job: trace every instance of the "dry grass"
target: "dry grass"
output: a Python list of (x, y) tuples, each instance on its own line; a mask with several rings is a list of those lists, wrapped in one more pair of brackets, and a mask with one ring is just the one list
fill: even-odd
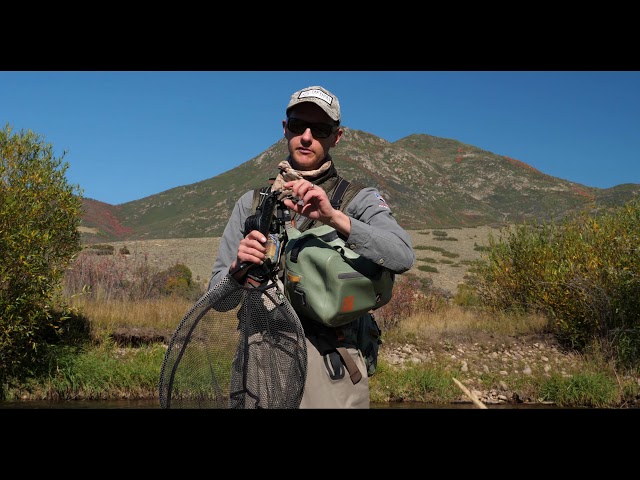
[(444, 339), (453, 339), (461, 341), (481, 338), (483, 333), (495, 337), (507, 337), (543, 333), (547, 328), (548, 320), (539, 315), (530, 314), (519, 316), (489, 314), (478, 310), (466, 308), (453, 304), (448, 304), (432, 312), (420, 312), (403, 319), (396, 329), (385, 332), (387, 341), (403, 342), (412, 339), (421, 343), (435, 343)]
[(102, 332), (110, 332), (125, 328), (152, 329), (158, 331), (174, 331), (187, 311), (193, 306), (193, 301), (182, 298), (175, 298), (171, 297), (154, 299), (131, 301), (124, 300), (96, 301), (80, 296), (72, 298), (72, 304), (80, 309), (86, 317), (90, 319), (92, 333), (97, 337)]

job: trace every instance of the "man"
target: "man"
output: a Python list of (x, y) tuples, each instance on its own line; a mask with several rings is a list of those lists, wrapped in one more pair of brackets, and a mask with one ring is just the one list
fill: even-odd
[[(289, 156), (279, 166), (281, 172), (274, 182), (291, 194), (282, 201), (291, 212), (293, 224), (299, 227), (306, 218), (333, 227), (356, 253), (398, 274), (408, 271), (416, 260), (408, 233), (398, 225), (387, 203), (375, 188), (365, 187), (356, 194), (343, 212), (332, 207), (328, 193), (337, 185), (338, 174), (329, 151), (339, 143), (343, 134), (340, 105), (336, 96), (321, 86), (310, 86), (292, 94), (286, 110), (286, 119), (282, 121), (283, 132), (288, 144)], [(354, 346), (353, 335), (338, 335), (323, 325), (301, 318), (305, 332), (308, 359), (307, 376), (300, 408), (370, 408), (367, 368), (361, 352)], [(246, 218), (256, 212), (253, 206), (253, 191), (248, 191), (238, 200), (221, 238), (217, 257), (214, 263), (209, 287), (214, 286), (241, 262), (262, 263), (266, 257), (266, 239), (257, 229), (244, 236), (243, 231)], [(335, 351), (328, 351), (319, 340), (321, 333), (334, 335), (334, 341), (345, 347), (363, 375), (357, 383), (353, 383), (349, 374), (344, 375), (344, 370)], [(361, 317), (341, 329), (358, 332), (358, 322), (365, 321)]]

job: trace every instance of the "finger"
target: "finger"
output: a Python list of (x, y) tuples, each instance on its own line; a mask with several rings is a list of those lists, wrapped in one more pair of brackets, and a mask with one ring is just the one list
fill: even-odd
[(296, 197), (291, 197), (293, 198), (287, 198), (283, 200), (284, 205), (290, 210), (297, 212), (299, 207), (303, 205), (303, 202)]
[(264, 255), (262, 258), (255, 255), (244, 254), (240, 255), (240, 253), (237, 257), (238, 264), (239, 263), (247, 263), (262, 264), (264, 261)]
[(314, 191), (316, 185), (310, 182), (305, 182), (299, 190), (300, 194), (299, 196), (302, 198), (312, 198), (308, 194)]
[(263, 242), (261, 242), (258, 240), (252, 240), (246, 243), (245, 244), (245, 248), (248, 253), (256, 254), (253, 252), (257, 252), (261, 254), (265, 252), (266, 252), (266, 247)]
[(265, 243), (266, 242), (266, 238), (264, 236), (260, 231), (256, 230), (252, 230), (247, 236), (246, 239), (250, 240), (254, 240), (261, 243)]
[(238, 252), (237, 257), (241, 262), (262, 263), (266, 257), (266, 248), (257, 242), (252, 242), (255, 244), (250, 246), (246, 244), (240, 247)]
[(300, 180), (297, 185), (293, 187), (293, 191), (295, 192), (297, 196), (302, 198), (305, 194), (315, 186), (314, 184), (306, 180)]

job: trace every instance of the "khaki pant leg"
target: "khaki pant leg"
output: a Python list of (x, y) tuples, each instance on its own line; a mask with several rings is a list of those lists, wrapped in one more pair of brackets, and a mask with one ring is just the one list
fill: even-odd
[(362, 374), (362, 379), (354, 385), (345, 366), (345, 375), (339, 379), (331, 379), (323, 358), (313, 344), (306, 338), (308, 364), (307, 369), (307, 376), (300, 408), (370, 408), (369, 387), (368, 378), (364, 360), (359, 350), (352, 348), (347, 349)]

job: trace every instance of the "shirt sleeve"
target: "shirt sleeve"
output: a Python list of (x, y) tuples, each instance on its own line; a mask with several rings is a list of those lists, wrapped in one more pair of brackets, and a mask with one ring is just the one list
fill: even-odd
[(252, 210), (253, 204), (253, 192), (251, 189), (238, 199), (233, 209), (230, 217), (226, 225), (219, 243), (217, 256), (213, 265), (211, 278), (209, 282), (208, 289), (210, 289), (214, 286), (224, 277), (228, 274), (231, 265), (236, 258), (239, 244), (244, 236), (244, 227), (246, 219), (253, 214)]
[(389, 206), (377, 189), (370, 187), (365, 187), (354, 197), (345, 210), (345, 214), (351, 217), (351, 231), (347, 241), (348, 246), (357, 253), (398, 274), (408, 271), (415, 264), (416, 257), (409, 234), (397, 222)]

